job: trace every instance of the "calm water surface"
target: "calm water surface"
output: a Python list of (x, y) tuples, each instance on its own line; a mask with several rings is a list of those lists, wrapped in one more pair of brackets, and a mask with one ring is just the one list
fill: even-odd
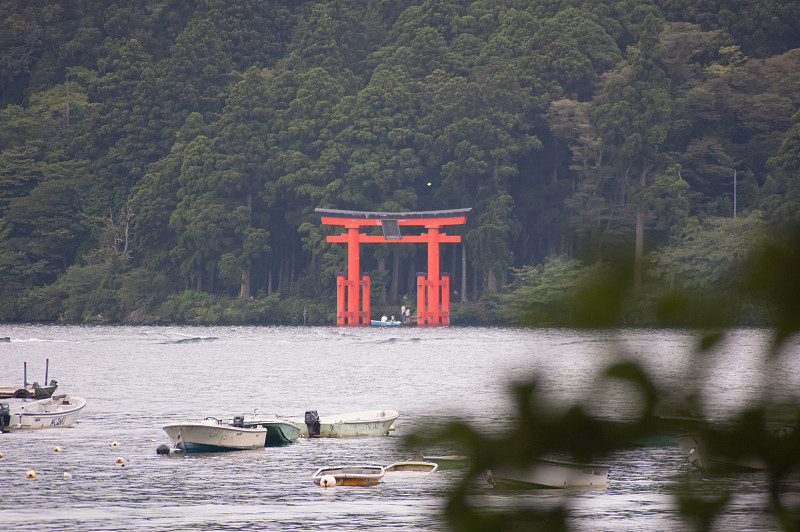
[[(700, 358), (693, 355), (698, 338), (688, 331), (591, 331), (484, 328), (168, 327), (0, 326), (0, 333), (13, 341), (0, 343), (0, 385), (21, 382), (24, 361), (28, 363), (28, 381), (44, 381), (45, 359), (50, 358), (49, 378), (58, 379), (60, 391), (88, 399), (78, 423), (70, 428), (0, 434), (0, 530), (30, 530), (322, 530), (327, 529), (446, 530), (440, 513), (449, 486), (459, 478), (460, 471), (444, 471), (420, 478), (391, 478), (375, 487), (322, 489), (310, 482), (317, 467), (347, 463), (387, 464), (410, 457), (401, 439), (431, 421), (462, 419), (490, 432), (504, 429), (512, 417), (508, 383), (537, 376), (549, 403), (556, 408), (580, 401), (597, 414), (622, 418), (636, 414), (641, 398), (620, 384), (599, 379), (597, 372), (620, 358), (635, 359), (656, 376), (662, 389), (682, 393), (701, 388), (708, 414), (720, 419), (760, 398), (767, 386), (788, 398), (800, 389), (797, 341), (771, 363), (764, 358), (767, 334), (757, 330), (736, 331), (720, 347)], [(772, 530), (776, 525), (759, 512), (767, 496), (764, 476), (710, 477), (694, 472), (676, 446), (621, 451), (602, 460), (612, 466), (607, 490), (538, 492), (509, 495), (481, 483), (475, 486), (477, 501), (495, 508), (514, 505), (521, 499), (547, 506), (568, 501), (575, 530), (681, 530), (687, 527), (674, 513), (673, 494), (687, 481), (702, 492), (733, 491), (731, 507), (717, 524), (718, 530)], [(326, 415), (358, 410), (391, 409), (401, 412), (395, 431), (382, 438), (301, 440), (286, 447), (218, 454), (158, 456), (156, 446), (169, 442), (161, 426), (175, 421), (198, 421), (207, 416), (229, 417), (257, 409), (261, 412), (302, 416), (307, 409)], [(31, 468), (38, 473), (34, 481), (25, 477)], [(430, 453), (447, 454), (454, 450), (439, 448)], [(124, 468), (116, 464), (116, 457), (124, 457)]]

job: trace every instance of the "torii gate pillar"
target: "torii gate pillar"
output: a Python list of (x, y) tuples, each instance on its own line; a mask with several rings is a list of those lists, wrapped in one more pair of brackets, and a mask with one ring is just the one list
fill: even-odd
[[(370, 276), (360, 274), (360, 243), (426, 243), (428, 247), (428, 273), (417, 273), (417, 325), (449, 325), (449, 275), (440, 278), (439, 243), (461, 242), (460, 236), (448, 235), (439, 231), (443, 225), (466, 224), (466, 215), (471, 209), (398, 213), (380, 212), (342, 211), (317, 208), (315, 212), (322, 214), (322, 224), (344, 225), (347, 230), (346, 234), (327, 236), (327, 242), (348, 243), (348, 272), (346, 280), (343, 274), (337, 274), (337, 325), (364, 325), (370, 323)], [(428, 230), (425, 234), (401, 236), (399, 227), (419, 224)], [(368, 235), (360, 233), (360, 226), (382, 226), (384, 235)]]

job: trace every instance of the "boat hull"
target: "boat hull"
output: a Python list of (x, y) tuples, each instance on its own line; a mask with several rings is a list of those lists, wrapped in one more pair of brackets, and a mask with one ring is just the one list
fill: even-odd
[[(384, 436), (391, 430), (393, 422), (399, 417), (399, 413), (395, 411), (384, 410), (380, 411), (368, 411), (329, 416), (320, 416), (319, 421), (319, 434), (313, 434), (312, 437), (348, 438), (349, 437)], [(300, 437), (309, 437), (309, 431), (304, 419), (289, 418), (289, 421), (301, 427)]]
[(43, 399), (51, 397), (57, 388), (57, 384), (50, 384), (52, 385), (40, 386), (36, 385), (14, 386), (4, 386), (0, 387), (0, 399), (7, 398), (20, 398), (24, 399), (28, 398), (39, 399)]
[(384, 473), (418, 473), (427, 474), (432, 473), (438, 470), (439, 466), (435, 462), (415, 461), (406, 461), (404, 462), (397, 462), (384, 467)]
[(371, 325), (376, 326), (402, 326), (403, 324), (402, 322), (396, 321), (386, 321), (386, 322), (379, 320), (371, 320)]
[(463, 469), (469, 466), (469, 457), (461, 455), (426, 456), (428, 455), (422, 457), (423, 461), (436, 463), (439, 470)]
[(340, 466), (321, 468), (312, 476), (313, 483), (320, 484), (323, 477), (328, 476), (333, 476), (336, 481), (336, 485), (351, 486), (360, 486), (364, 487), (374, 485), (380, 482), (385, 473), (381, 466), (362, 466)]
[(235, 427), (230, 425), (199, 423), (178, 423), (164, 426), (163, 429), (170, 439), (174, 447), (188, 453), (219, 452), (254, 449), (265, 447), (268, 430), (262, 427), (253, 428)]
[(767, 466), (765, 462), (755, 457), (742, 457), (736, 460), (722, 458), (711, 454), (706, 447), (705, 442), (701, 435), (697, 434), (679, 434), (675, 439), (678, 445), (687, 456), (688, 460), (697, 470), (705, 472), (752, 472), (765, 470)]
[(302, 427), (294, 423), (274, 417), (263, 417), (255, 416), (255, 417), (244, 420), (244, 427), (249, 428), (261, 427), (267, 430), (265, 445), (269, 447), (274, 446), (280, 446), (295, 442), (300, 436)]
[(8, 426), (2, 429), (7, 430), (30, 430), (50, 428), (67, 428), (73, 425), (86, 404), (86, 399), (64, 395), (59, 395), (52, 397), (32, 402), (10, 409)]
[(584, 464), (546, 460), (541, 459), (527, 467), (518, 469), (504, 468), (497, 468), (488, 472), (487, 480), (496, 487), (507, 488), (543, 489), (586, 488), (606, 488), (609, 470), (609, 466), (594, 464)]

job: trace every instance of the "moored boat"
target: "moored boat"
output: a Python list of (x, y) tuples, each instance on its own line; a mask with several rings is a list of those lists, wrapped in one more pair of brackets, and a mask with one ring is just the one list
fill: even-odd
[(300, 437), (331, 437), (335, 438), (369, 436), (384, 436), (392, 429), (392, 424), (399, 416), (398, 411), (388, 410), (375, 410), (373, 411), (363, 411), (327, 416), (319, 416), (317, 411), (307, 411), (303, 419), (291, 418), (287, 420), (301, 426)]
[(301, 426), (286, 420), (278, 418), (275, 414), (260, 414), (255, 410), (251, 417), (243, 417), (243, 427), (250, 428), (261, 427), (267, 429), (267, 433), (265, 441), (265, 446), (269, 447), (274, 446), (279, 446), (294, 442), (299, 438), (302, 428)]
[[(29, 385), (27, 378), (27, 361), (23, 366), (23, 385), (17, 385), (0, 386), (0, 398), (43, 399), (51, 397), (57, 388), (57, 381), (53, 379), (47, 384), (41, 387), (37, 381)], [(45, 379), (44, 382), (47, 383), (49, 367), (49, 359), (46, 359)]]
[(399, 321), (387, 320), (389, 321), (375, 320), (371, 320), (371, 325), (376, 326), (399, 326), (403, 325), (403, 323)]
[(81, 411), (86, 406), (86, 400), (78, 397), (71, 397), (66, 394), (59, 394), (49, 398), (28, 402), (13, 407), (6, 403), (0, 403), (0, 431), (54, 428), (63, 428), (70, 427), (76, 420)]
[(49, 385), (41, 386), (36, 382), (18, 386), (0, 386), (0, 398), (23, 398), (44, 399), (52, 396), (58, 386), (56, 380), (52, 379)]
[(253, 449), (266, 446), (268, 429), (260, 426), (248, 428), (243, 426), (242, 418), (236, 417), (231, 425), (216, 418), (208, 417), (201, 422), (192, 422), (167, 424), (163, 428), (174, 447), (187, 453), (218, 452)]
[(428, 474), (438, 470), (438, 464), (432, 462), (418, 461), (404, 461), (400, 462), (396, 462), (383, 468), (385, 473), (417, 473)]
[(384, 475), (384, 470), (382, 466), (364, 465), (346, 465), (342, 466), (325, 467), (318, 469), (312, 477), (312, 481), (317, 484), (321, 484), (324, 478), (331, 476), (335, 479), (336, 485), (355, 486), (371, 486), (380, 482)]
[(496, 487), (521, 488), (606, 488), (610, 467), (606, 465), (576, 463), (542, 459), (538, 459), (526, 467), (517, 468), (509, 466), (494, 468), (487, 472), (487, 481)]
[(707, 472), (754, 472), (766, 469), (766, 463), (756, 457), (740, 457), (736, 459), (727, 458), (713, 454), (708, 449), (704, 439), (700, 434), (691, 433), (676, 435), (676, 441), (681, 450), (686, 454), (689, 461), (697, 470)]

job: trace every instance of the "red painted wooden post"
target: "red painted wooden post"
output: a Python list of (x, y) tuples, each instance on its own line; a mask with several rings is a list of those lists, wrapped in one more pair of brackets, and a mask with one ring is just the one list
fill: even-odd
[(441, 324), (446, 325), (450, 324), (449, 306), (450, 298), (450, 285), (449, 281), (450, 279), (449, 274), (442, 274), (441, 291), (441, 305), (442, 309), (441, 314)]
[(370, 302), (371, 276), (365, 273), (362, 277), (361, 285), (362, 291), (362, 310), (360, 314), (360, 320), (361, 324), (370, 324), (371, 307)]
[(360, 260), (359, 237), (359, 225), (347, 225), (348, 233), (348, 284), (347, 315), (350, 325), (355, 325), (359, 323), (360, 305), (360, 288), (359, 284), (360, 278)]
[(345, 285), (345, 277), (343, 273), (337, 273), (337, 325), (345, 325), (345, 294), (346, 290)]
[(428, 259), (428, 274), (427, 308), (430, 319), (428, 323), (435, 325), (440, 324), (440, 296), (439, 298), (440, 289), (439, 234), (439, 225), (428, 225), (428, 247), (427, 251)]
[(417, 275), (417, 324), (418, 326), (427, 324), (427, 315), (426, 292), (426, 279), (424, 273), (418, 272)]

